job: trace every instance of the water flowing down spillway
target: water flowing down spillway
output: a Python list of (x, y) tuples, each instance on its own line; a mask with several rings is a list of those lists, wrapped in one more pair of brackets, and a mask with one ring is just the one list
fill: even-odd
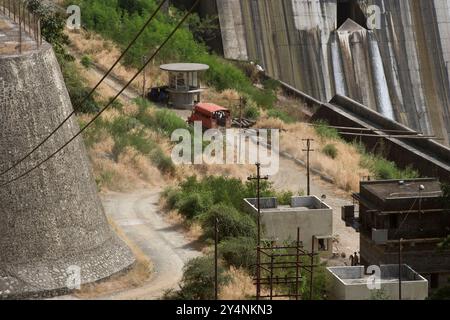
[(373, 37), (369, 41), (370, 45), (371, 59), (374, 78), (374, 89), (378, 104), (379, 112), (391, 120), (395, 120), (395, 117), (386, 78), (384, 70), (384, 66), (378, 45), (378, 42)]
[(332, 61), (334, 78), (335, 86), (335, 90), (337, 94), (345, 96), (347, 95), (347, 92), (345, 86), (345, 79), (343, 71), (342, 63), (338, 43), (335, 36), (334, 38), (331, 47)]
[[(367, 15), (368, 6), (377, 5), (381, 10), (381, 28), (369, 31), (360, 15), (354, 17), (354, 11), (345, 12), (344, 2), (336, 0), (228, 0), (225, 8), (223, 1), (217, 0), (225, 54), (226, 58), (257, 61), (264, 66), (269, 76), (281, 80), (322, 101), (329, 101), (335, 93), (344, 94), (391, 119), (396, 120), (420, 132), (431, 133), (443, 138), (444, 143), (449, 144), (450, 126), (450, 1), (438, 0), (421, 1), (413, 0), (361, 0), (355, 1), (359, 11)], [(353, 21), (344, 26), (341, 21)]]

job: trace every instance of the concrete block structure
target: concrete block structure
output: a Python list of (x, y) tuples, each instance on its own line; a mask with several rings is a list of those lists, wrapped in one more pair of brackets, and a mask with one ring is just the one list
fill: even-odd
[[(304, 249), (309, 252), (312, 248), (313, 238), (315, 251), (319, 251), (322, 255), (327, 256), (332, 254), (333, 215), (332, 210), (328, 205), (315, 196), (309, 197), (293, 197), (291, 200), (291, 205), (285, 206), (278, 205), (277, 198), (260, 198), (261, 210), (261, 222), (263, 226), (263, 238), (280, 243), (288, 241), (295, 241), (297, 238), (297, 229), (300, 228), (300, 239), (303, 244)], [(252, 214), (257, 215), (258, 211), (257, 206), (257, 199), (244, 199), (244, 204), (247, 211)]]
[(431, 290), (449, 285), (450, 273), (450, 250), (438, 250), (438, 246), (450, 233), (450, 219), (449, 210), (444, 207), (440, 182), (435, 179), (416, 179), (412, 180), (367, 181), (361, 182), (360, 193), (353, 195), (359, 203), (359, 213), (360, 247), (361, 263), (367, 266), (371, 265), (390, 264), (398, 263), (400, 242), (401, 238), (401, 256), (404, 263), (408, 265), (429, 280)]
[[(0, 298), (25, 298), (66, 292), (79, 282), (83, 284), (95, 282), (109, 277), (130, 267), (135, 261), (133, 254), (122, 240), (112, 231), (97, 193), (97, 189), (82, 138), (77, 138), (61, 152), (31, 173), (9, 184), (4, 184), (37, 165), (75, 135), (80, 129), (74, 116), (40, 148), (15, 168), (0, 177), (0, 265)], [(0, 172), (5, 172), (49, 135), (73, 110), (56, 57), (51, 46), (45, 42), (38, 48), (34, 47), (20, 53), (0, 53)], [(5, 25), (9, 28), (12, 22), (0, 14), (0, 26)], [(0, 28), (0, 43), (2, 32)]]
[[(381, 274), (378, 281), (379, 289), (376, 288), (371, 275), (367, 275), (364, 266), (344, 267), (331, 267), (327, 268), (331, 281), (330, 298), (334, 300), (367, 300), (376, 299), (377, 294), (382, 295), (384, 299), (391, 300), (399, 300), (399, 265), (380, 265)], [(401, 269), (402, 275), (402, 300), (425, 300), (428, 296), (428, 283), (426, 279), (412, 269), (407, 265), (402, 265)]]
[(179, 109), (185, 109), (192, 110), (195, 104), (201, 101), (201, 94), (203, 91), (198, 73), (209, 69), (209, 66), (204, 64), (188, 63), (176, 63), (172, 64), (160, 65), (161, 70), (169, 72), (169, 82), (167, 89), (169, 96), (169, 100), (168, 102), (169, 106)]

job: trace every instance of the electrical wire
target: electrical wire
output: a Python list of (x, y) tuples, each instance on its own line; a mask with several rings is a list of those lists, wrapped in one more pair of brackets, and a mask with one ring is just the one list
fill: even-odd
[(200, 1), (201, 0), (197, 0), (194, 4), (179, 23), (170, 34), (145, 63), (139, 70), (122, 89), (118, 92), (114, 98), (110, 100), (108, 104), (98, 113), (76, 134), (68, 141), (44, 160), (40, 162), (36, 165), (22, 174), (15, 178), (11, 179), (4, 183), (0, 185), (0, 188), (4, 187), (24, 177), (32, 172), (50, 160), (60, 152), (73, 141), (85, 131), (94, 121), (100, 117), (103, 113), (130, 85), (139, 75), (156, 56), (167, 43), (173, 36), (176, 32), (184, 23), (187, 19), (192, 13)]
[(160, 4), (154, 12), (149, 18), (139, 31), (134, 38), (120, 56), (110, 68), (107, 72), (82, 100), (78, 105), (74, 107), (72, 112), (45, 138), (37, 145), (30, 151), (24, 156), (7, 169), (0, 173), (0, 177), (6, 174), (15, 168), (28, 158), (50, 139), (82, 106), (92, 95), (109, 75), (130, 49), (152, 21), (162, 7), (168, 0), (162, 0)]

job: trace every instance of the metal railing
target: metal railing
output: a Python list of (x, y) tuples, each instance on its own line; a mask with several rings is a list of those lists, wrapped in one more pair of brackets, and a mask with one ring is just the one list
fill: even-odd
[(28, 9), (28, 0), (0, 0), (0, 13), (8, 17), (16, 23), (19, 27), (19, 31), (18, 40), (19, 44), (18, 49), (20, 53), (22, 53), (23, 37), (24, 32), (28, 34), (36, 43), (38, 47), (42, 44), (41, 27), (40, 17), (32, 12)]

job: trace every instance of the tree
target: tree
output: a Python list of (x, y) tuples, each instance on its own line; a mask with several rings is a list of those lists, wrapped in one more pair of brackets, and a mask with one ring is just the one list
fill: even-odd
[[(214, 284), (215, 286), (214, 259), (210, 256), (202, 257), (196, 258), (188, 262), (184, 268), (184, 272), (179, 291), (169, 291), (165, 293), (164, 298), (171, 300), (213, 300), (215, 296)], [(218, 279), (219, 287), (227, 284), (231, 279), (225, 274), (225, 270), (221, 264), (219, 264)]]
[(61, 13), (57, 11), (49, 5), (44, 5), (41, 1), (37, 0), (28, 0), (28, 9), (33, 13), (40, 17), (41, 21), (41, 33), (43, 38), (53, 46), (54, 50), (58, 57), (66, 60), (73, 61), (73, 57), (67, 53), (65, 46), (69, 44), (69, 40), (68, 35), (64, 34), (64, 30), (66, 21), (66, 17)]

